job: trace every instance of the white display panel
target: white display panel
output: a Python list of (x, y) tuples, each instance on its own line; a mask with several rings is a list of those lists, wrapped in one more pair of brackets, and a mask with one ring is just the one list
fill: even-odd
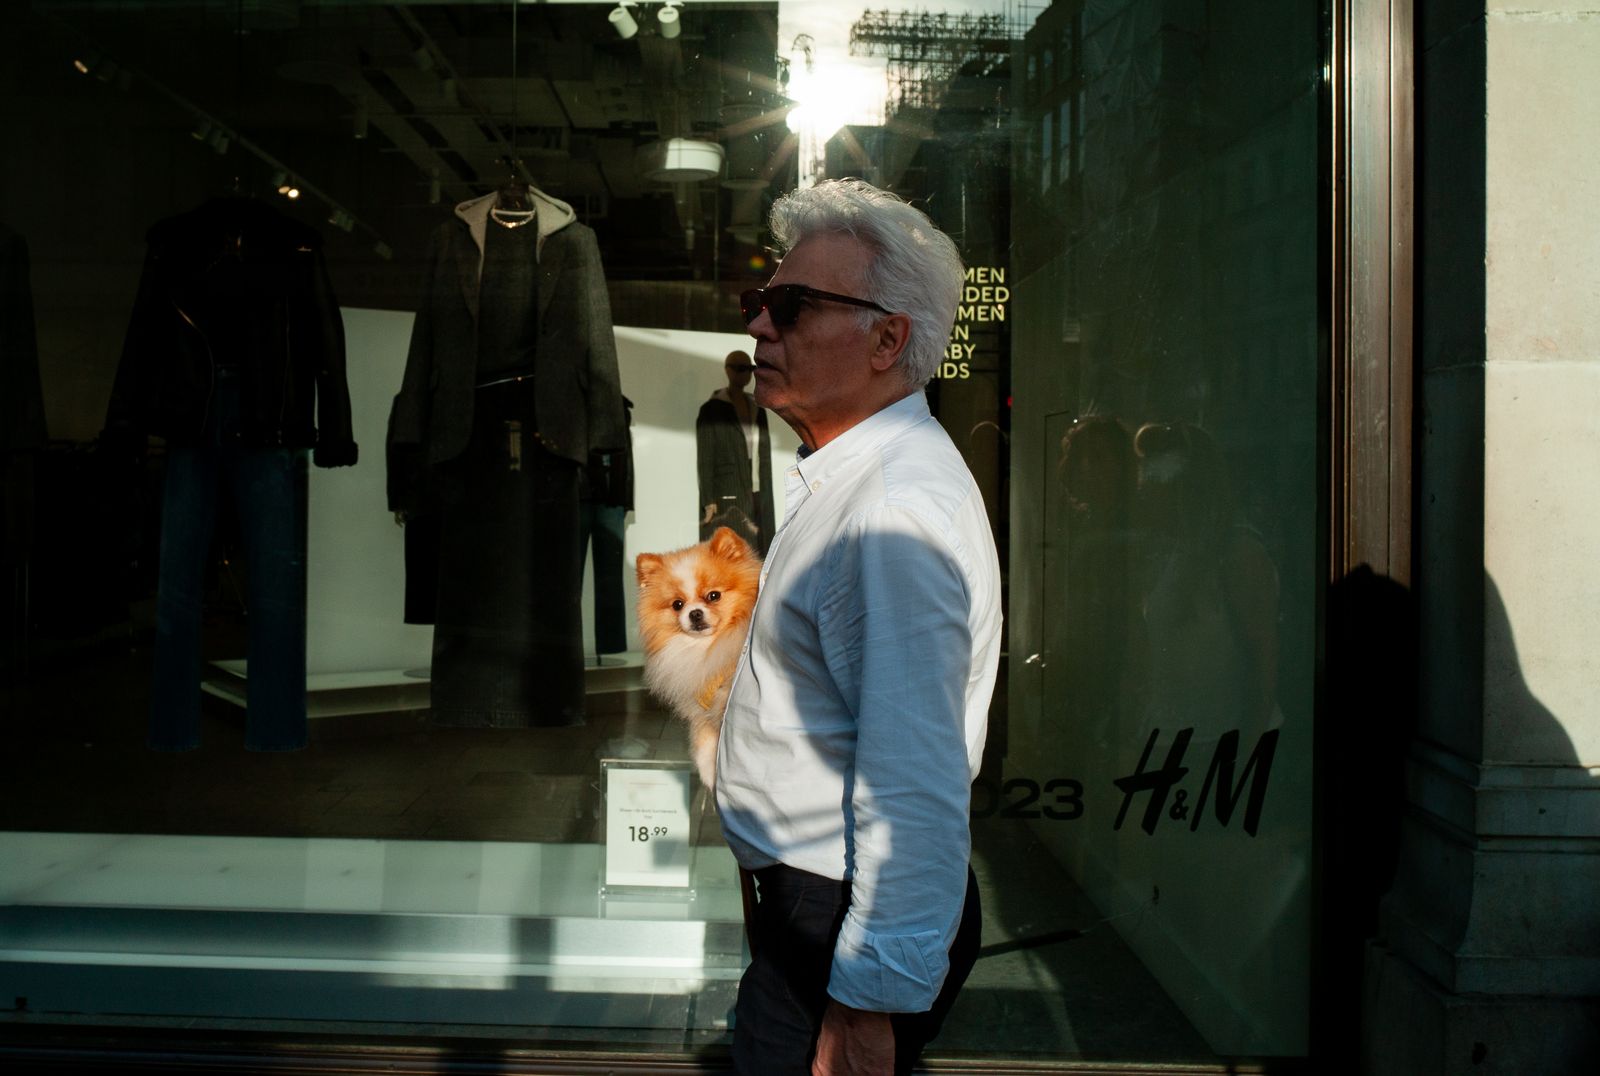
[[(349, 308), (343, 310), (354, 435), (361, 451), (355, 467), (312, 470), (309, 495), (308, 546), (308, 672), (325, 673), (424, 670), (430, 665), (432, 629), (403, 623), (405, 577), (403, 532), (386, 506), (384, 450), (390, 404), (401, 383), (414, 317), (413, 313)], [(636, 596), (632, 565), (638, 553), (675, 549), (697, 541), (697, 480), (694, 422), (700, 405), (727, 382), (722, 365), (728, 351), (749, 348), (754, 341), (740, 334), (617, 327), (616, 340), (623, 393), (634, 403), (632, 428), (636, 499), (625, 533), (624, 578), (629, 650), (639, 649), (637, 626), (631, 613)], [(781, 475), (793, 459), (799, 441), (781, 420), (769, 415), (774, 476)], [(583, 605), (585, 650), (593, 659), (593, 570), (586, 561)], [(774, 478), (777, 518), (782, 518), (782, 484)]]

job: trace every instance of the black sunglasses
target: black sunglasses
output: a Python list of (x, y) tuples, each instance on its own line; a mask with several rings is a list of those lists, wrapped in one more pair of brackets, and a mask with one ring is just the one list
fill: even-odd
[(808, 298), (848, 304), (877, 310), (886, 314), (893, 313), (874, 302), (854, 297), (818, 290), (802, 284), (787, 284), (749, 290), (740, 293), (741, 312), (748, 325), (758, 318), (763, 310), (767, 310), (775, 327), (784, 328), (795, 324), (799, 315), (802, 301)]

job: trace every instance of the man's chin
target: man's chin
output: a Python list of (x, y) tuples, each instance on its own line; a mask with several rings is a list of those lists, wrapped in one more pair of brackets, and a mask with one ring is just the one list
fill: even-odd
[(776, 401), (778, 394), (778, 386), (774, 377), (763, 378), (757, 375), (752, 392), (754, 400), (757, 405), (770, 410)]

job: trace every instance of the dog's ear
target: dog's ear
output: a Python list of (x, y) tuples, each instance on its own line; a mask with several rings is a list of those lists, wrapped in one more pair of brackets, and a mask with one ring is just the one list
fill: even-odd
[(653, 578), (661, 571), (663, 562), (660, 555), (645, 553), (637, 555), (636, 562), (636, 575), (638, 586), (641, 591), (647, 589), (651, 584)]
[(716, 530), (710, 540), (710, 552), (720, 558), (732, 561), (742, 560), (750, 555), (751, 550), (747, 543), (731, 528), (723, 526)]

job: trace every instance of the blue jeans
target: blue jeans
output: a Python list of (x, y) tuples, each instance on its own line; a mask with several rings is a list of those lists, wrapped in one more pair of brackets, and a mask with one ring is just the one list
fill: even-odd
[(200, 638), (205, 567), (212, 539), (219, 489), (229, 489), (240, 521), (245, 551), (248, 603), (248, 698), (245, 746), (251, 750), (278, 751), (299, 749), (307, 744), (306, 681), (306, 520), (307, 452), (299, 448), (247, 448), (238, 441), (239, 384), (225, 372), (219, 372), (211, 416), (199, 444), (169, 447), (163, 500), (156, 638), (149, 746), (158, 750), (188, 750), (200, 745)]

